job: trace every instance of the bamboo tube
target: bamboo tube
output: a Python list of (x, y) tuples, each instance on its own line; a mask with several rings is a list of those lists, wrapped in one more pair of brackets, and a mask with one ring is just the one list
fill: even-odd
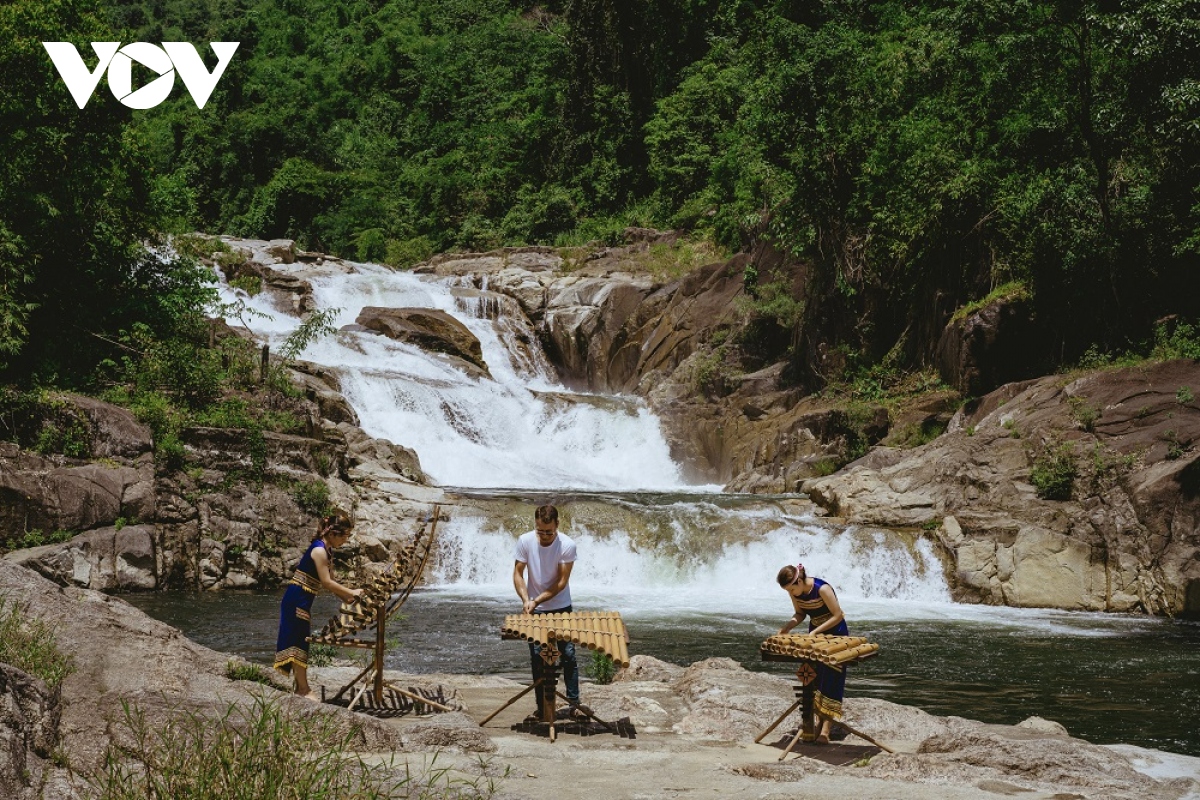
[(596, 641), (595, 622), (592, 618), (588, 618), (587, 623), (588, 621), (587, 633), (583, 643), (587, 645), (589, 650), (596, 650)]
[(628, 632), (622, 620), (619, 625), (621, 630), (618, 639), (618, 651), (620, 655), (620, 666), (625, 667), (629, 666), (628, 636)]
[(600, 621), (601, 629), (604, 634), (604, 648), (603, 652), (611, 657), (614, 651), (612, 622), (608, 614), (606, 613), (601, 615)]
[(598, 652), (605, 654), (609, 652), (611, 645), (609, 633), (604, 613), (596, 612), (594, 623), (597, 635)]

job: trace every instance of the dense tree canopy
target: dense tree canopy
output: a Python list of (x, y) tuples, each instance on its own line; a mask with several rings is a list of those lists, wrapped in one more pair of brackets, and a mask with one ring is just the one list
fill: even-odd
[[(20, 0), (0, 7), (0, 139), (7, 157), (0, 166), (0, 360), (40, 348), (38, 327), (66, 317), (85, 331), (111, 330), (114, 314), (160, 315), (152, 306), (129, 310), (127, 285), (148, 289), (165, 280), (183, 298), (193, 291), (160, 265), (134, 269), (136, 244), (152, 228), (295, 237), (305, 246), (404, 267), (438, 250), (612, 238), (628, 223), (689, 227), (733, 250), (766, 241), (810, 265), (795, 341), (799, 358), (814, 337), (875, 360), (890, 352), (919, 363), (954, 309), (1015, 281), (1029, 293), (1050, 334), (1046, 348), (1068, 361), (1090, 346), (1129, 348), (1167, 314), (1197, 317), (1200, 279), (1200, 1), (795, 0), (558, 0), (541, 4), (501, 0)], [(74, 107), (38, 41), (162, 41), (240, 41), (238, 52), (203, 111), (181, 90), (156, 109), (131, 112), (100, 92), (83, 112)]]

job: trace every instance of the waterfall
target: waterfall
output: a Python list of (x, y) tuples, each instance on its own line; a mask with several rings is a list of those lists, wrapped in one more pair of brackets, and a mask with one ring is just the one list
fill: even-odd
[[(822, 523), (793, 499), (727, 495), (714, 486), (687, 486), (673, 463), (656, 418), (639, 398), (579, 395), (558, 384), (531, 325), (512, 300), (464, 281), (398, 272), (372, 264), (327, 264), (276, 266), (310, 280), (318, 308), (336, 310), (337, 335), (312, 343), (301, 357), (334, 368), (365, 432), (417, 450), (424, 471), (439, 485), (499, 496), (505, 490), (527, 490), (576, 497), (564, 506), (564, 531), (576, 539), (581, 557), (571, 577), (574, 596), (633, 610), (679, 608), (748, 613), (788, 606), (773, 578), (779, 567), (803, 558), (811, 573), (831, 582), (842, 599), (890, 606), (950, 602), (940, 565), (928, 541), (877, 529), (843, 528)], [(532, 521), (476, 517), (461, 508), (439, 531), (439, 544), (430, 585), (440, 592), (480, 594), (510, 600), (514, 538), (532, 527)], [(433, 308), (454, 316), (478, 338), (492, 378), (469, 376), (440, 355), (357, 328), (353, 323), (364, 306)], [(271, 318), (253, 317), (247, 320), (260, 336), (279, 343), (300, 320), (275, 308), (265, 293), (242, 301)], [(223, 285), (226, 300), (234, 299), (234, 291)]]
[[(475, 488), (586, 489), (609, 490), (688, 489), (671, 457), (657, 420), (638, 398), (605, 398), (566, 391), (554, 378), (552, 369), (537, 345), (537, 333), (523, 316), (501, 314), (501, 303), (494, 295), (463, 301), (455, 281), (403, 273), (370, 264), (352, 264), (348, 269), (329, 264), (321, 268), (303, 267), (319, 309), (339, 309), (334, 325), (351, 327), (363, 307), (424, 307), (446, 312), (464, 324), (478, 339), (493, 379), (469, 377), (442, 357), (371, 332), (349, 329), (311, 344), (301, 357), (337, 369), (343, 392), (360, 417), (361, 427), (372, 436), (388, 439), (418, 451), (423, 470), (438, 485)], [(299, 320), (274, 308), (267, 294), (241, 299), (272, 319), (247, 319), (254, 331), (277, 343), (298, 325)], [(235, 297), (226, 286), (226, 301)]]
[[(944, 604), (950, 600), (940, 563), (927, 539), (908, 540), (886, 530), (853, 527), (845, 530), (825, 525), (810, 516), (792, 513), (765, 498), (751, 507), (726, 507), (693, 497), (672, 502), (668, 497), (659, 505), (642, 501), (615, 520), (603, 504), (584, 501), (571, 504), (572, 518), (561, 529), (576, 541), (580, 557), (570, 579), (574, 598), (619, 605), (624, 609), (682, 610), (754, 614), (791, 608), (774, 579), (779, 568), (802, 558), (811, 573), (830, 582), (843, 600), (876, 603)], [(512, 529), (487, 517), (458, 513), (439, 530), (438, 555), (431, 582), (447, 591), (505, 599), (512, 595), (513, 543), (525, 528)], [(714, 538), (713, 527), (727, 527), (729, 531)]]

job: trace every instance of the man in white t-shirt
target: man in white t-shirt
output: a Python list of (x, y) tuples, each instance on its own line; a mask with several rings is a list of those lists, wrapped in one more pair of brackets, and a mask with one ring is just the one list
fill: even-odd
[[(542, 505), (535, 510), (535, 529), (520, 536), (516, 545), (513, 578), (514, 587), (523, 604), (523, 613), (530, 614), (572, 611), (569, 580), (576, 557), (576, 546), (572, 539), (558, 531), (558, 512), (554, 505)], [(572, 707), (579, 706), (580, 699), (578, 667), (574, 643), (559, 641), (558, 645), (567, 699)], [(540, 645), (530, 643), (532, 675), (535, 682), (542, 677), (544, 665), (540, 655)], [(543, 707), (541, 692), (536, 691), (538, 705), (536, 721), (542, 721)]]

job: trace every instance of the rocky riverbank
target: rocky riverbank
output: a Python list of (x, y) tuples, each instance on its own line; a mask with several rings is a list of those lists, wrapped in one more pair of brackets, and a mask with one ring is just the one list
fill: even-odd
[[(847, 722), (895, 750), (836, 767), (825, 754), (850, 744), (868, 744), (855, 739), (779, 764), (778, 749), (752, 740), (793, 699), (788, 679), (746, 671), (728, 659), (710, 659), (684, 668), (641, 656), (609, 686), (585, 685), (585, 699), (602, 719), (629, 719), (636, 737), (562, 735), (556, 744), (512, 728), (528, 710), (514, 705), (482, 729), (476, 723), (520, 688), (506, 679), (463, 675), (390, 675), (392, 681), (438, 692), (462, 710), (442, 716), (381, 719), (292, 698), (262, 684), (230, 679), (230, 657), (196, 644), (111, 595), (54, 584), (23, 567), (0, 562), (0, 595), (22, 599), (28, 616), (46, 621), (76, 668), (55, 691), (15, 667), (0, 668), (0, 793), (17, 799), (87, 797), (81, 777), (95, 769), (114, 736), (121, 736), (122, 704), (134, 704), (157, 727), (179, 713), (218, 714), (230, 704), (249, 704), (265, 694), (280, 699), (289, 714), (326, 714), (350, 737), (351, 749), (377, 760), (393, 757), (418, 769), (434, 758), (479, 795), (510, 798), (603, 796), (628, 799), (679, 796), (747, 797), (982, 798), (1017, 795), (1040, 800), (1069, 797), (1164, 800), (1200, 797), (1200, 760), (1123, 746), (1100, 747), (1069, 736), (1058, 724), (1034, 717), (1016, 726), (987, 725), (958, 717), (935, 717), (913, 708), (871, 699), (848, 698)], [(314, 668), (315, 683), (334, 689), (353, 677), (354, 668)]]

